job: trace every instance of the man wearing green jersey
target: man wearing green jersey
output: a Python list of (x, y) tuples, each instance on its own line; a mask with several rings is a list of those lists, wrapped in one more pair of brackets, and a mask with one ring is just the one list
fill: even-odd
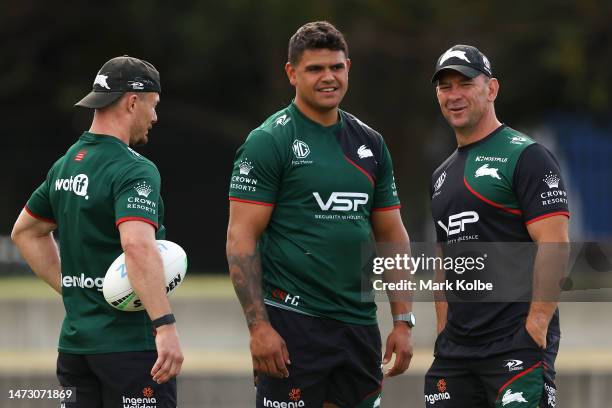
[[(156, 108), (161, 90), (158, 71), (148, 62), (123, 55), (106, 62), (94, 78), (93, 90), (76, 105), (95, 109), (92, 125), (50, 169), (44, 182), (34, 192), (15, 223), (11, 237), (34, 272), (62, 296), (66, 312), (60, 336), (57, 375), (62, 386), (76, 388), (76, 402), (63, 402), (64, 407), (103, 408), (146, 406), (176, 408), (176, 381), (183, 359), (174, 320), (166, 294), (163, 267), (156, 240), (165, 237), (163, 202), (160, 195), (161, 181), (156, 165), (129, 147), (147, 143), (148, 132), (157, 121)], [(108, 267), (125, 250), (127, 277), (147, 311), (127, 313), (113, 308), (106, 302), (102, 293), (103, 280)], [(58, 231), (59, 251), (53, 237), (53, 230)]]
[(350, 62), (344, 36), (328, 22), (313, 22), (303, 26), (291, 37), (286, 72), (296, 92), (294, 101), (286, 108), (272, 115), (250, 134), (237, 152), (230, 184), (230, 216), (228, 229), (227, 254), (231, 278), (244, 311), (251, 337), (251, 353), (257, 377), (257, 407), (285, 406), (290, 407), (375, 407), (380, 405), (382, 378), (381, 364), (396, 354), (395, 364), (387, 373), (391, 377), (406, 371), (411, 358), (411, 329), (414, 323), (410, 302), (404, 301), (390, 302), (395, 326), (388, 338), (383, 359), (374, 302), (362, 299), (362, 280), (368, 254), (364, 250), (372, 241), (392, 243), (407, 250), (408, 236), (401, 220), (390, 155), (381, 135), (352, 115), (338, 108), (347, 90)]
[[(458, 275), (466, 279), (493, 279), (498, 286), (488, 302), (467, 301), (451, 289), (446, 289), (446, 299), (438, 298), (436, 304), (439, 334), (434, 349), (435, 359), (425, 378), (425, 406), (452, 408), (554, 408), (556, 403), (555, 372), (554, 365), (560, 341), (559, 317), (557, 307), (558, 283), (567, 264), (568, 221), (569, 213), (566, 189), (558, 162), (548, 150), (527, 136), (500, 122), (497, 118), (494, 105), (500, 87), (487, 57), (474, 46), (454, 45), (439, 57), (432, 80), (436, 86), (436, 95), (442, 114), (454, 131), (458, 147), (434, 172), (431, 181), (431, 206), (438, 241), (446, 254), (466, 253), (471, 243), (477, 243), (490, 255), (483, 272), (467, 273), (449, 270), (442, 279), (452, 282)], [(518, 289), (521, 296), (513, 296)]]

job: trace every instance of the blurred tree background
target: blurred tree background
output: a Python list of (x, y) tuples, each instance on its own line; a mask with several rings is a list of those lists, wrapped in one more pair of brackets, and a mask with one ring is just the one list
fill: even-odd
[[(403, 204), (402, 213), (413, 241), (431, 240), (428, 188), (430, 174), (455, 147), (452, 131), (441, 118), (430, 79), (436, 59), (444, 50), (457, 43), (476, 45), (489, 57), (502, 86), (496, 106), (500, 120), (523, 132), (546, 128), (554, 132), (560, 145), (579, 142), (586, 128), (597, 137), (597, 146), (610, 146), (612, 94), (612, 2), (592, 0), (490, 1), (313, 0), (301, 2), (273, 0), (180, 1), (168, 2), (146, 0), (91, 2), (68, 1), (59, 3), (29, 0), (0, 1), (0, 44), (1, 166), (0, 235), (8, 235), (15, 219), (33, 189), (43, 180), (49, 167), (90, 124), (92, 112), (72, 106), (89, 91), (97, 70), (110, 58), (126, 54), (149, 60), (160, 70), (162, 82), (159, 122), (150, 134), (150, 145), (138, 149), (157, 164), (162, 174), (162, 194), (166, 203), (168, 238), (184, 245), (196, 270), (225, 271), (224, 247), (227, 217), (227, 189), (234, 153), (251, 129), (291, 101), (294, 93), (283, 71), (288, 40), (300, 25), (313, 20), (329, 20), (345, 33), (353, 63), (350, 75), (350, 90), (341, 106), (384, 134), (393, 156), (396, 178)], [(607, 209), (612, 196), (610, 167), (596, 167), (587, 179), (598, 183), (597, 197)], [(592, 163), (587, 151), (580, 155), (585, 162)], [(590, 202), (581, 189), (583, 207)], [(564, 122), (572, 119), (574, 132)], [(573, 184), (582, 186), (579, 176)]]

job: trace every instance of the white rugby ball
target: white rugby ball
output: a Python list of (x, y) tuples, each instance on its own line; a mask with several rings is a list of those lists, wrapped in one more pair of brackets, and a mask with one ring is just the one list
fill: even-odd
[[(144, 306), (134, 291), (129, 281), (127, 273), (127, 267), (125, 263), (125, 253), (122, 253), (109, 267), (105, 276), (103, 286), (103, 291), (104, 297), (109, 304), (117, 309), (130, 312), (144, 310)], [(165, 276), (166, 289), (166, 293), (169, 294), (181, 284), (184, 280), (187, 268), (187, 257), (185, 251), (177, 244), (173, 242), (165, 240), (157, 240), (157, 244), (162, 258)]]

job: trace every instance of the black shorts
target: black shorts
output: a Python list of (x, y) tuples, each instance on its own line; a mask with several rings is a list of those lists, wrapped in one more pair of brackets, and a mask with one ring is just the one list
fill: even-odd
[(256, 383), (257, 387), (256, 406), (260, 408), (265, 407), (285, 407), (289, 408), (308, 407), (321, 407), (324, 402), (330, 402), (342, 407), (372, 407), (381, 396), (381, 388), (383, 375), (381, 365), (381, 343), (378, 325), (352, 325), (330, 319), (314, 317), (269, 306), (267, 308), (271, 324), (286, 342), (291, 363), (288, 367), (289, 377), (285, 379), (278, 379), (258, 374)]
[(147, 406), (158, 408), (176, 408), (176, 377), (163, 384), (158, 384), (152, 380), (150, 372), (157, 358), (157, 351), (141, 351), (139, 352), (128, 352), (81, 355), (75, 354), (59, 353), (57, 363), (57, 376), (62, 387), (74, 387), (76, 392), (76, 402), (63, 402), (62, 408), (123, 408)]
[[(556, 393), (554, 363), (559, 343), (559, 337), (554, 335), (548, 336), (547, 350), (539, 347), (522, 325), (517, 332), (507, 338), (489, 345), (477, 346), (465, 346), (454, 344), (441, 333), (436, 343), (437, 350), (442, 342), (444, 350), (452, 349), (450, 358), (443, 352), (437, 355), (425, 378), (425, 408), (495, 408), (499, 407), (536, 408), (554, 408), (556, 404)], [(473, 355), (479, 352), (487, 357), (478, 358)], [(460, 357), (460, 350), (464, 350), (465, 358)], [(499, 353), (494, 352), (499, 347)]]

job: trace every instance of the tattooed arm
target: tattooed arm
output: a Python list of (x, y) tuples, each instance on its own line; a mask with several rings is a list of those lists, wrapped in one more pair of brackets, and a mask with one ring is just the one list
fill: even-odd
[(230, 276), (237, 296), (242, 306), (250, 333), (251, 340), (250, 345), (254, 369), (265, 374), (281, 378), (288, 377), (288, 371), (286, 365), (290, 363), (287, 349), (284, 341), (270, 324), (263, 299), (261, 284), (262, 278), (262, 269), (257, 244), (259, 238), (267, 226), (274, 207), (231, 201), (226, 248)]

